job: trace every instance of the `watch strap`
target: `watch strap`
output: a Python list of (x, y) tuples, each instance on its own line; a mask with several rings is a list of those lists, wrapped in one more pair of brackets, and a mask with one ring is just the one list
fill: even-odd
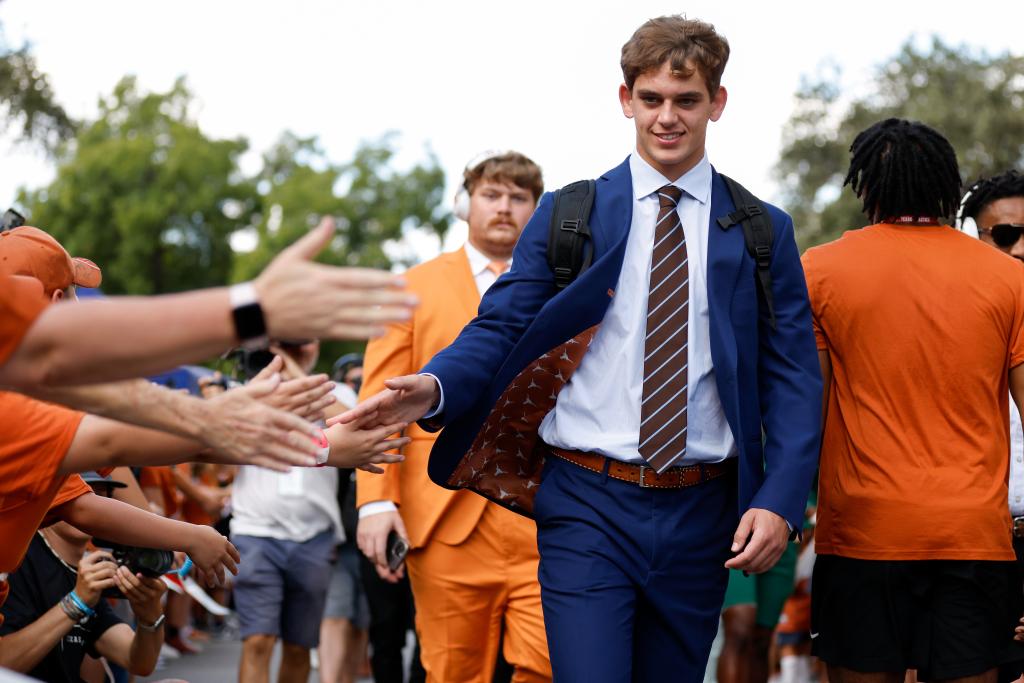
[(139, 629), (148, 632), (154, 632), (158, 630), (163, 624), (167, 615), (161, 614), (156, 620), (156, 621), (149, 625), (144, 624), (140, 621), (137, 620), (137, 625)]
[(242, 347), (250, 350), (266, 348), (269, 344), (265, 319), (254, 285), (250, 281), (234, 285), (229, 288), (229, 296), (236, 336)]

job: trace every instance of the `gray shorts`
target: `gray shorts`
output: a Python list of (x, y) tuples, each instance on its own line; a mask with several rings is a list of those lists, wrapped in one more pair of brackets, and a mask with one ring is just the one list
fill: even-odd
[(231, 539), (241, 555), (238, 575), (235, 580), (234, 595), (242, 639), (259, 634), (273, 635), (286, 642), (308, 648), (318, 647), (319, 631), (337, 540), (330, 529), (302, 543), (244, 535), (232, 535)]
[(347, 542), (339, 548), (338, 559), (333, 568), (327, 595), (327, 600), (324, 612), (324, 618), (348, 619), (356, 628), (367, 630), (370, 620), (368, 603), (362, 584), (359, 551), (354, 542)]

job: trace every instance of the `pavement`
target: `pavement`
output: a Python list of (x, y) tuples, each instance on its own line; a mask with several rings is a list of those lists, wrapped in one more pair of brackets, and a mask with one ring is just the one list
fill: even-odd
[[(235, 640), (212, 640), (202, 644), (203, 650), (200, 654), (182, 656), (177, 659), (167, 661), (162, 667), (151, 676), (136, 679), (139, 683), (172, 680), (183, 680), (189, 683), (232, 683), (237, 681), (242, 642)], [(275, 681), (280, 659), (280, 646), (275, 651), (271, 667), (271, 681)], [(309, 683), (319, 683), (318, 671), (312, 669)], [(373, 683), (372, 678), (359, 679), (359, 683)]]

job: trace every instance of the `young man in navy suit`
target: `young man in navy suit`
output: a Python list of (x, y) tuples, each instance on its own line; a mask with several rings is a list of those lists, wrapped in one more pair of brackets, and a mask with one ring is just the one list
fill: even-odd
[(771, 257), (775, 326), (758, 299), (755, 269), (740, 228), (720, 229), (716, 219), (735, 210), (724, 181), (710, 165), (705, 150), (706, 125), (722, 116), (728, 96), (720, 81), (729, 53), (728, 43), (707, 23), (671, 15), (646, 22), (622, 48), (621, 107), (636, 126), (636, 149), (627, 160), (598, 179), (590, 222), (594, 263), (571, 284), (559, 291), (546, 252), (554, 199), (546, 194), (516, 247), (511, 268), (484, 297), (477, 318), (417, 375), (391, 379), (384, 390), (341, 420), (376, 412), (380, 421), (411, 421), (443, 429), (428, 463), (433, 481), (451, 488), (467, 487), (537, 520), (544, 614), (555, 681), (701, 681), (727, 583), (727, 567), (762, 573), (778, 560), (793, 529), (799, 529), (818, 454), (821, 380), (805, 284), (789, 216), (768, 206), (774, 237)]

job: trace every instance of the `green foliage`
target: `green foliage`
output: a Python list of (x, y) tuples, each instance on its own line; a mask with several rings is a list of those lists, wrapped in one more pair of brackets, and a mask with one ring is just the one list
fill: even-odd
[(75, 123), (57, 102), (46, 75), (40, 72), (27, 44), (16, 50), (10, 48), (0, 34), (0, 131), (12, 126), (19, 128), (18, 136), (21, 140), (41, 143), (48, 151), (53, 152), (59, 143), (70, 138), (75, 131)]
[(442, 211), (444, 175), (434, 155), (405, 172), (395, 171), (391, 165), (394, 157), (393, 134), (376, 141), (360, 144), (352, 161), (341, 165), (329, 163), (313, 138), (301, 138), (286, 132), (273, 149), (264, 156), (264, 168), (257, 180), (264, 212), (256, 226), (257, 246), (251, 253), (238, 256), (235, 271), (235, 279), (244, 280), (257, 274), (275, 254), (302, 235), (324, 215), (334, 216), (338, 225), (338, 236), (319, 260), (332, 264), (386, 268), (395, 265), (384, 249), (388, 241), (399, 240), (411, 229), (423, 229), (443, 237), (450, 223), (450, 216)]
[(830, 66), (825, 74), (804, 82), (796, 95), (797, 105), (785, 127), (782, 153), (775, 172), (783, 186), (785, 207), (793, 215), (800, 242), (805, 247), (835, 239), (845, 230), (867, 224), (859, 203), (848, 188), (839, 190), (849, 164), (848, 148), (856, 134), (882, 118), (897, 117), (921, 121), (943, 133), (957, 151), (962, 177), (967, 184), (980, 176), (1020, 167), (1024, 160), (1024, 58), (1007, 54), (993, 56), (961, 46), (953, 48), (935, 37), (927, 49), (918, 49), (910, 42), (878, 70), (867, 94), (843, 101), (838, 90), (838, 70)]
[(206, 137), (188, 115), (191, 95), (181, 79), (166, 93), (140, 94), (133, 78), (127, 77), (118, 84), (110, 97), (101, 101), (99, 119), (87, 126), (60, 151), (57, 178), (48, 188), (21, 195), (33, 223), (53, 233), (73, 253), (94, 259), (104, 271), (104, 290), (111, 294), (157, 294), (226, 283), (234, 259), (228, 238), (259, 204), (254, 185), (238, 174), (237, 159), (248, 147), (244, 139), (217, 140)]

